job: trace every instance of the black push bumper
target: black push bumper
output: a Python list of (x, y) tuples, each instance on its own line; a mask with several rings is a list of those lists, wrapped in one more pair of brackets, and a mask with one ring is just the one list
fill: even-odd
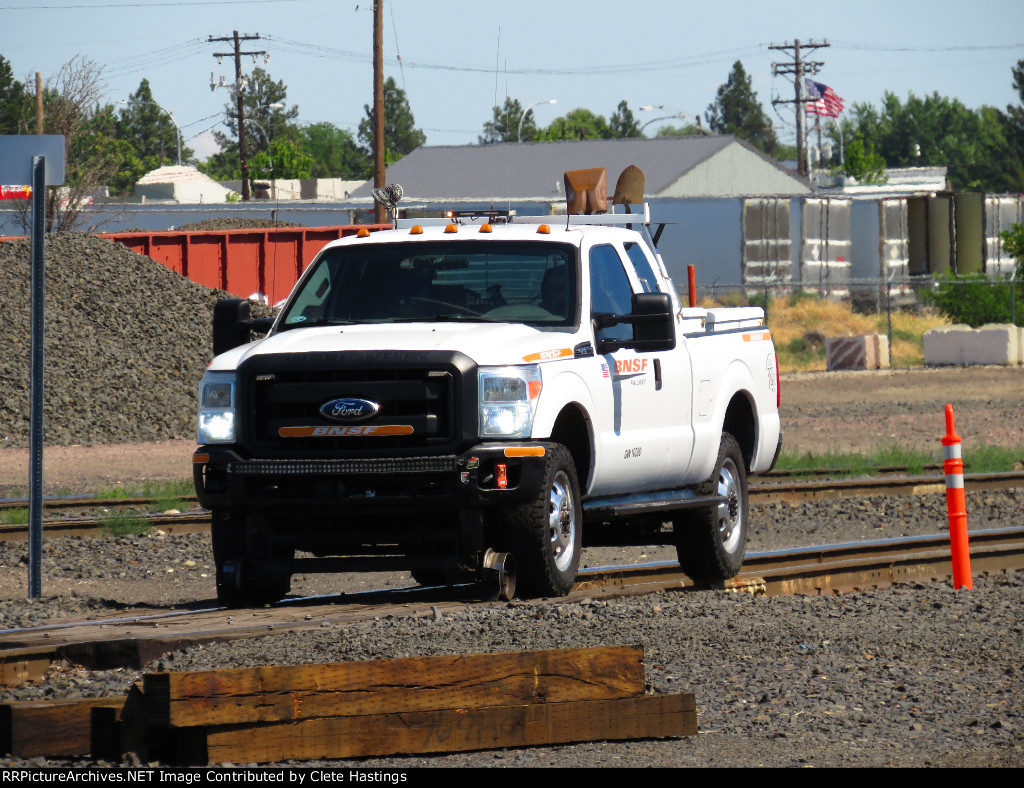
[(219, 507), (253, 511), (330, 508), (367, 512), (397, 512), (426, 509), (436, 511), (473, 507), (491, 507), (514, 505), (535, 500), (543, 484), (547, 444), (535, 443), (482, 444), (458, 455), (319, 459), (264, 459), (243, 457), (234, 446), (201, 446), (193, 456), (194, 482), (200, 504), (207, 509)]

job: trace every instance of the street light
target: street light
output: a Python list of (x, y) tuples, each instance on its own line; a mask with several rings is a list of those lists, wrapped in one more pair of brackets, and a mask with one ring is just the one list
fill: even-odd
[(522, 126), (526, 116), (534, 106), (537, 106), (543, 104), (556, 104), (558, 99), (551, 99), (549, 100), (535, 102), (529, 105), (522, 113), (519, 121), (517, 135), (517, 142), (521, 142), (521, 136)]
[[(261, 124), (252, 117), (248, 117), (245, 122), (250, 122), (258, 128), (266, 143), (266, 148), (269, 153), (270, 141), (269, 136)], [(277, 110), (285, 108), (286, 104), (282, 102), (278, 102), (265, 105), (263, 105), (263, 109)]]
[(684, 113), (664, 105), (643, 105), (638, 108), (642, 111), (649, 111), (658, 110), (669, 114), (655, 118), (643, 124), (640, 128), (641, 133), (647, 126), (660, 121), (670, 119), (686, 120), (688, 116)]
[[(150, 98), (150, 102), (160, 110), (167, 114), (175, 128), (177, 144), (177, 165), (182, 166), (181, 151), (182, 143), (180, 129), (177, 124), (172, 113)], [(119, 104), (129, 105), (127, 100), (119, 100)]]

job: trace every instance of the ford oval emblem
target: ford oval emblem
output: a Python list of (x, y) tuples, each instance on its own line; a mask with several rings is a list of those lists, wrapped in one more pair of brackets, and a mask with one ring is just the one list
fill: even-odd
[(320, 414), (327, 419), (338, 422), (351, 423), (365, 421), (377, 415), (380, 410), (380, 404), (368, 400), (357, 398), (337, 398), (323, 404), (320, 408)]

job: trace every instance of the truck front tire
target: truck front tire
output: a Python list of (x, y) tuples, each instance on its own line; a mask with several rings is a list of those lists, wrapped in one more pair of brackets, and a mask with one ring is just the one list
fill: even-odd
[[(227, 509), (216, 509), (212, 512), (211, 533), (215, 571), (217, 599), (222, 604), (233, 608), (246, 605), (259, 606), (279, 601), (290, 592), (290, 575), (265, 571), (266, 557), (270, 550), (269, 545), (263, 550), (256, 551), (251, 548), (246, 515)], [(277, 547), (273, 552), (273, 557), (279, 560), (290, 558), (293, 551)]]
[(524, 596), (566, 596), (572, 588), (579, 567), (582, 531), (582, 510), (576, 469), (569, 451), (561, 444), (548, 444), (543, 486), (535, 501), (515, 507), (502, 515), (503, 542), (516, 561), (518, 588)]
[(723, 433), (714, 474), (697, 490), (704, 495), (722, 495), (724, 502), (715, 507), (700, 509), (678, 517), (675, 524), (676, 547), (681, 568), (694, 581), (707, 584), (720, 583), (739, 574), (745, 553), (748, 517), (748, 501), (746, 468), (739, 444), (731, 434)]

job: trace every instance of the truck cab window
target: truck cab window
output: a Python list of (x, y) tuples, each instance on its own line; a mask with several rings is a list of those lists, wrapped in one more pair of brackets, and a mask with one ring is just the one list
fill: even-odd
[(657, 279), (654, 273), (650, 262), (644, 252), (640, 244), (636, 243), (625, 243), (624, 247), (629, 258), (633, 265), (645, 293), (660, 292)]
[[(632, 308), (632, 289), (618, 253), (612, 245), (593, 246), (590, 253), (591, 310), (593, 314), (630, 315)], [(631, 324), (620, 324), (598, 330), (597, 339), (627, 340), (634, 338)]]

